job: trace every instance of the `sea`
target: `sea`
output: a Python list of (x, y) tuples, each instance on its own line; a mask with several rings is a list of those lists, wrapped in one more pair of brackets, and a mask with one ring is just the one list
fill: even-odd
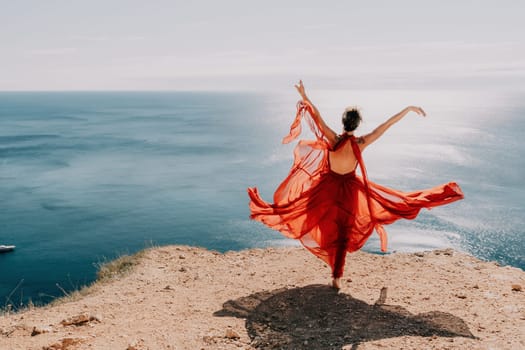
[[(29, 303), (42, 305), (93, 282), (99, 265), (124, 254), (132, 254), (145, 248), (172, 244), (198, 246), (222, 252), (259, 247), (296, 246), (296, 242), (249, 219), (247, 187), (257, 186), (263, 197), (270, 201), (274, 190), (286, 176), (292, 163), (294, 144), (282, 145), (281, 140), (289, 131), (298, 98), (294, 91), (267, 92), (0, 92), (0, 245), (16, 245), (15, 252), (0, 254), (0, 308), (18, 309)], [(411, 191), (456, 181), (465, 193), (464, 200), (430, 210), (423, 210), (415, 220), (402, 220), (386, 227), (389, 238), (389, 252), (410, 252), (449, 248), (467, 252), (481, 259), (525, 269), (525, 91), (433, 89), (310, 90), (310, 95), (329, 125), (339, 133), (341, 112), (349, 105), (358, 105), (365, 120), (356, 133), (364, 134), (408, 105), (423, 106), (428, 117), (409, 114), (366, 150), (364, 156), (370, 180), (403, 191)], [(379, 254), (379, 240), (374, 233), (363, 250)], [(303, 139), (312, 137), (307, 125), (303, 125)]]

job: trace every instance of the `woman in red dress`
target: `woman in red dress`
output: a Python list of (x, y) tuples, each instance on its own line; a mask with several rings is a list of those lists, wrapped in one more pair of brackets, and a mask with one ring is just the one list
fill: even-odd
[[(318, 110), (307, 97), (302, 81), (295, 87), (303, 99), (298, 102), (296, 117), (287, 136), (283, 139), (283, 143), (288, 143), (297, 138), (301, 132), (301, 119), (305, 119), (316, 136), (316, 140), (300, 140), (294, 151), (294, 163), (289, 174), (275, 192), (273, 204), (263, 201), (256, 188), (249, 188), (251, 218), (259, 221), (291, 238), (299, 239), (305, 247), (328, 264), (332, 268), (333, 287), (339, 290), (347, 252), (359, 250), (365, 243), (375, 229), (380, 236), (381, 250), (386, 251), (387, 242), (386, 233), (382, 225), (392, 223), (400, 218), (411, 219), (416, 217), (421, 208), (429, 208), (449, 203), (463, 198), (463, 193), (457, 184), (453, 182), (428, 189), (407, 193), (388, 188), (368, 181), (365, 167), (361, 155), (362, 151), (382, 136), (384, 132), (410, 112), (425, 116), (425, 112), (419, 107), (409, 106), (387, 120), (370, 133), (359, 137), (353, 135), (361, 120), (360, 112), (354, 108), (347, 108), (342, 116), (343, 133), (339, 135), (326, 125)], [(359, 165), (361, 176), (355, 174)]]

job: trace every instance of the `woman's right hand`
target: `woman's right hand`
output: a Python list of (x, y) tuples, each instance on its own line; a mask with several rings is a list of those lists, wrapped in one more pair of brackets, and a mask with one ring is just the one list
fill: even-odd
[(417, 114), (422, 116), (426, 116), (426, 114), (424, 110), (420, 107), (416, 106), (409, 106), (406, 108), (407, 112), (413, 111), (412, 112), (418, 113)]

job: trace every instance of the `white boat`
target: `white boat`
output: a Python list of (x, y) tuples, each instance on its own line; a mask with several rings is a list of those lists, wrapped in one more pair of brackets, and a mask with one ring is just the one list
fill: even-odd
[(12, 245), (0, 245), (0, 253), (9, 252), (14, 250), (16, 246)]

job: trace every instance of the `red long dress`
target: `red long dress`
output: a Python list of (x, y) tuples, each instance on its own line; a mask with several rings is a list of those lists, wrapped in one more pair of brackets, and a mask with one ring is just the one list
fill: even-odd
[(251, 218), (261, 222), (290, 238), (299, 239), (306, 248), (329, 265), (335, 278), (342, 276), (346, 252), (356, 251), (362, 247), (375, 229), (380, 236), (381, 250), (386, 252), (387, 246), (386, 233), (382, 225), (391, 223), (402, 218), (414, 220), (421, 208), (429, 208), (450, 203), (463, 198), (463, 194), (459, 186), (453, 182), (428, 189), (407, 193), (384, 187), (368, 180), (365, 167), (355, 137), (343, 135), (338, 147), (350, 141), (362, 175), (357, 175), (355, 170), (350, 173), (342, 175), (330, 170), (328, 152), (337, 150), (332, 149), (312, 117), (312, 107), (303, 100), (298, 103), (296, 117), (290, 129), (290, 134), (283, 139), (283, 143), (288, 143), (297, 138), (301, 132), (301, 119), (305, 117), (317, 140), (300, 140), (294, 151), (294, 163), (288, 176), (275, 191), (273, 204), (263, 201), (256, 188), (248, 188), (250, 203)]

